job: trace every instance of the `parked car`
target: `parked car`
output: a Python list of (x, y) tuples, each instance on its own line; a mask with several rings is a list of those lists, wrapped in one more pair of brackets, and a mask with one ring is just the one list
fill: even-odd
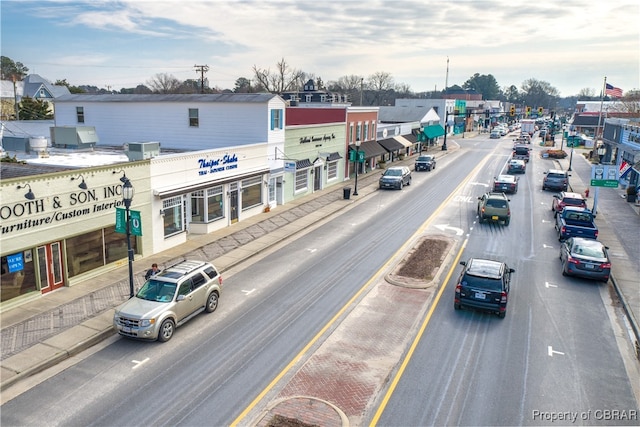
[(587, 208), (586, 200), (584, 198), (581, 194), (572, 192), (561, 192), (553, 195), (552, 204), (551, 210), (554, 212), (554, 216), (562, 212), (565, 206), (579, 207), (583, 208)]
[(543, 179), (542, 189), (545, 190), (568, 191), (568, 182), (570, 174), (566, 171), (561, 170), (557, 169), (550, 169), (543, 173), (546, 175)]
[(429, 171), (436, 168), (436, 159), (434, 155), (419, 155), (416, 159), (414, 169), (416, 171), (424, 170)]
[(490, 134), (490, 139), (497, 139), (501, 138), (501, 133), (497, 130), (492, 130)]
[(526, 161), (517, 159), (513, 159), (509, 161), (507, 168), (507, 173), (511, 174), (520, 173), (525, 173), (526, 171)]
[(411, 176), (411, 172), (408, 167), (404, 166), (394, 166), (386, 169), (382, 175), (379, 180), (379, 188), (382, 189), (387, 188), (402, 189), (404, 185), (410, 185), (412, 177)]
[(510, 288), (511, 274), (515, 272), (514, 268), (509, 268), (506, 263), (487, 259), (472, 258), (467, 261), (459, 262), (464, 267), (460, 275), (455, 289), (454, 302), (454, 309), (458, 310), (463, 307), (467, 307), (494, 312), (503, 319), (506, 314), (508, 299)]
[(496, 222), (503, 221), (504, 225), (508, 226), (510, 222), (510, 208), (509, 203), (510, 199), (502, 192), (490, 192), (478, 197), (477, 213), (480, 224), (487, 220), (495, 221)]
[(171, 339), (176, 328), (182, 325), (203, 311), (210, 313), (217, 309), (222, 285), (222, 277), (214, 266), (208, 262), (196, 261), (182, 261), (151, 277), (134, 296), (116, 308), (113, 319), (114, 326), (119, 334), (127, 337), (165, 342)]
[(574, 237), (568, 239), (562, 243), (559, 256), (562, 263), (562, 274), (582, 277), (607, 282), (609, 279), (611, 271), (611, 262), (608, 253), (608, 248), (597, 240)]
[(494, 178), (493, 187), (493, 191), (496, 192), (512, 193), (513, 194), (517, 193), (518, 189), (518, 178), (512, 175), (500, 175)]
[(597, 239), (598, 235), (598, 229), (594, 221), (593, 213), (589, 209), (576, 207), (570, 207), (566, 206), (556, 217), (556, 223), (555, 227), (558, 233), (559, 240), (562, 241), (571, 237), (580, 237), (593, 239)]

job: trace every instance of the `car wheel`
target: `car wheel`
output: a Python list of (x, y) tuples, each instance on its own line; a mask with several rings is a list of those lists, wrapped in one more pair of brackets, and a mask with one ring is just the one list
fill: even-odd
[(210, 313), (216, 310), (218, 305), (218, 296), (217, 292), (212, 292), (207, 299), (206, 308), (205, 307), (206, 312)]
[(401, 190), (403, 189), (403, 185), (404, 187), (402, 180), (399, 185), (399, 188), (397, 189)]
[(410, 177), (407, 183), (407, 185), (411, 185), (411, 179)]
[(506, 314), (506, 308), (505, 311), (499, 312), (498, 313), (498, 317), (501, 318), (505, 318)]
[(461, 305), (458, 303), (454, 303), (454, 308), (455, 310), (459, 310), (461, 309)]
[(159, 333), (158, 337), (158, 341), (162, 342), (166, 342), (170, 340), (174, 334), (175, 328), (175, 324), (172, 319), (166, 319), (161, 324)]
[(508, 226), (510, 222), (510, 218), (506, 218), (504, 222), (505, 226)]
[(563, 276), (567, 276), (568, 275), (566, 267), (566, 263), (563, 262), (562, 265), (563, 269), (562, 267), (562, 274)]

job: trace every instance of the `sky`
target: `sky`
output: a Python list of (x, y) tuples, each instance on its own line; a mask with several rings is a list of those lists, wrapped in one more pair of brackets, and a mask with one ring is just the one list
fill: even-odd
[(283, 58), (290, 67), (320, 78), (325, 84), (344, 76), (357, 75), (365, 79), (377, 72), (389, 73), (396, 84), (408, 85), (413, 92), (441, 90), (446, 86), (461, 85), (475, 74), (494, 76), (501, 89), (515, 85), (519, 90), (525, 81), (533, 79), (549, 83), (563, 97), (577, 95), (582, 89), (590, 89), (597, 97), (605, 82), (626, 91), (640, 88), (640, 3), (636, 0), (537, 0), (533, 1), (405, 0), (274, 0), (125, 0), (59, 1), (1, 0), (1, 54), (28, 67), (30, 74), (38, 74), (52, 82), (64, 79), (72, 86), (90, 85), (117, 91), (147, 83), (158, 74), (169, 74), (181, 81), (201, 78), (194, 65), (208, 65), (206, 76), (211, 87), (232, 90), (238, 77), (253, 78), (253, 67), (275, 71), (278, 62)]

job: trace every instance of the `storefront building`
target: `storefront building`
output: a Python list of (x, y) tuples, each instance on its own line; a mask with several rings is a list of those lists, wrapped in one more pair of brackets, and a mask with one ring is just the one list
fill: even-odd
[(270, 172), (267, 143), (235, 146), (216, 150), (205, 150), (160, 156), (150, 160), (151, 210), (151, 219), (154, 224), (153, 231), (153, 252), (156, 253), (187, 241), (189, 234), (206, 234), (225, 227), (261, 212), (270, 204), (269, 182)]
[(344, 181), (345, 149), (345, 127), (346, 111), (345, 107), (288, 107), (286, 117), (286, 133), (284, 155), (284, 161), (291, 166), (287, 169), (283, 180), (284, 198), (284, 203)]
[(628, 119), (620, 119), (613, 118), (605, 120), (603, 134), (603, 144), (602, 163), (614, 163), (619, 166), (620, 178), (620, 183), (625, 187), (637, 188), (640, 184), (640, 126), (632, 122)]
[(142, 236), (133, 236), (131, 242), (134, 254), (141, 255), (152, 249), (150, 213), (149, 161), (136, 162), (5, 179), (1, 181), (2, 199), (0, 206), (1, 254), (0, 291), (2, 306), (41, 295), (64, 286), (71, 286), (78, 281), (127, 263), (127, 249), (126, 234), (116, 232), (116, 208), (124, 208), (121, 177), (126, 176), (135, 186), (135, 194), (130, 209), (141, 213), (143, 231)]

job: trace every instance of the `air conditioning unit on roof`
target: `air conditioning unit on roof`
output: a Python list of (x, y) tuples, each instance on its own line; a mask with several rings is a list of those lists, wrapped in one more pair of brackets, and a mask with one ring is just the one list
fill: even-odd
[(131, 142), (124, 145), (124, 151), (130, 161), (135, 161), (148, 159), (159, 156), (160, 152), (160, 142)]

